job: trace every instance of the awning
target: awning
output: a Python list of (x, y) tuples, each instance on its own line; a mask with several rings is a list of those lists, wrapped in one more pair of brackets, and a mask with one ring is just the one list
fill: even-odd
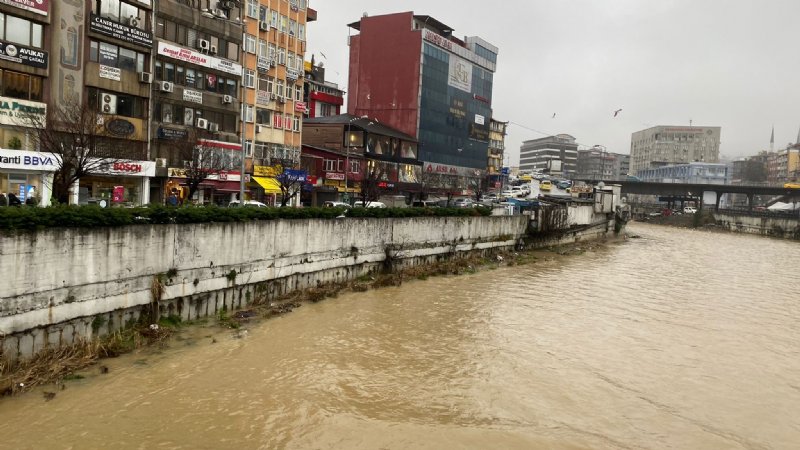
[(278, 180), (274, 178), (268, 177), (251, 177), (255, 182), (264, 189), (265, 193), (272, 194), (281, 194), (280, 184)]

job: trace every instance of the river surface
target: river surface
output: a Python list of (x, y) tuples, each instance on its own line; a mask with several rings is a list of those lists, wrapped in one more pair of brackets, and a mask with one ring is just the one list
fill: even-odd
[(409, 281), (398, 287), (351, 294), (304, 306), (285, 316), (251, 325), (242, 339), (213, 327), (196, 327), (163, 351), (150, 350), (103, 362), (111, 370), (106, 376), (91, 368), (86, 379), (71, 382), (49, 402), (40, 391), (0, 400), (1, 449), (99, 448), (186, 449), (256, 448), (331, 449), (573, 448), (672, 449), (800, 449), (800, 243), (756, 237), (631, 224), (628, 232), (642, 236), (567, 258), (544, 252), (535, 264), (481, 271), (477, 274)]

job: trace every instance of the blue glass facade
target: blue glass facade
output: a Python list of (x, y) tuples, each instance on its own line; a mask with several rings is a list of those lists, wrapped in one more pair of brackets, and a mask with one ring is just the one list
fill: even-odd
[(489, 128), (491, 116), (491, 103), (493, 76), (491, 72), (471, 62), (466, 62), (462, 67), (471, 67), (471, 75), (459, 77), (463, 87), (468, 79), (469, 92), (459, 87), (455, 87), (451, 79), (451, 58), (460, 58), (425, 41), (423, 52), (419, 133), (419, 159), (428, 162), (485, 170), (489, 139)]

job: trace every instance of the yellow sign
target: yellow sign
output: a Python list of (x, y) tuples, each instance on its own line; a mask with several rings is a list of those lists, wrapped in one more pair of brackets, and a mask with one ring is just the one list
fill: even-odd
[(283, 173), (283, 169), (281, 165), (269, 166), (259, 166), (257, 165), (253, 167), (254, 176), (263, 177), (269, 177), (274, 178)]

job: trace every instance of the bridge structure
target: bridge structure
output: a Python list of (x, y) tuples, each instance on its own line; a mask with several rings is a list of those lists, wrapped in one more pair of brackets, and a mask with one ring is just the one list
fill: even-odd
[[(602, 181), (607, 184), (620, 185), (622, 195), (629, 194), (654, 195), (662, 197), (669, 197), (676, 200), (702, 199), (706, 192), (712, 192), (716, 193), (715, 211), (719, 210), (720, 200), (724, 194), (743, 194), (747, 196), (748, 202), (748, 209), (754, 209), (754, 196), (761, 196), (784, 197), (790, 201), (795, 200), (800, 202), (800, 189), (792, 189), (781, 187), (749, 186), (743, 185), (695, 184), (646, 182), (638, 181)], [(584, 180), (588, 183), (596, 183), (599, 181)], [(699, 201), (700, 206), (702, 209), (702, 201)]]

